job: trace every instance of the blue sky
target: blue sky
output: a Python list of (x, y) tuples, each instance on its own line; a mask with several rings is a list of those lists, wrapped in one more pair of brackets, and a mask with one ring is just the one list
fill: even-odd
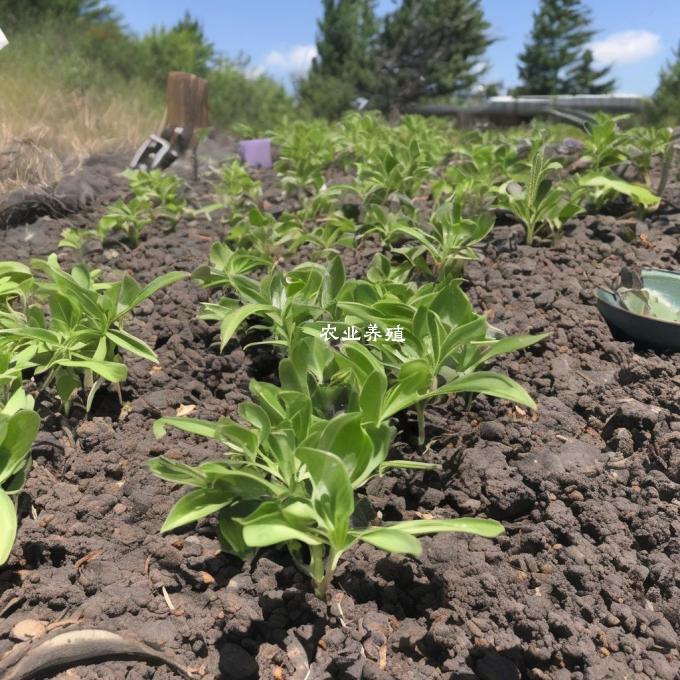
[[(201, 21), (208, 37), (223, 54), (234, 57), (240, 53), (250, 56), (251, 66), (287, 83), (291, 73), (303, 71), (313, 56), (317, 20), (321, 10), (321, 0), (140, 0), (112, 0), (132, 30), (143, 33), (155, 25), (171, 25), (182, 16), (187, 8)], [(659, 70), (672, 55), (680, 40), (680, 0), (590, 0), (594, 27), (598, 32), (594, 39), (593, 52), (602, 62), (612, 63), (618, 92), (649, 94), (655, 89)], [(487, 19), (492, 24), (491, 34), (499, 40), (488, 50), (487, 59), (491, 67), (488, 80), (501, 80), (506, 87), (516, 84), (517, 72), (516, 59), (531, 28), (532, 12), (538, 5), (538, 0), (481, 0)], [(389, 11), (393, 4), (392, 0), (379, 0), (379, 11)]]

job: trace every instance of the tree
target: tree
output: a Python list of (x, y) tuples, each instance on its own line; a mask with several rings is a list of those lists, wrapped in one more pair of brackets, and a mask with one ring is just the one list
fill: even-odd
[(468, 90), (479, 81), (486, 68), (481, 58), (492, 41), (488, 36), (490, 26), (484, 17), (479, 0), (403, 0), (402, 5), (386, 17), (378, 48), (375, 105), (386, 111), (394, 111), (425, 97), (438, 97)]
[(667, 123), (673, 125), (680, 124), (680, 43), (674, 53), (674, 61), (668, 62), (659, 75), (659, 83), (652, 97), (652, 104), (648, 114), (651, 120), (656, 123)]
[(141, 39), (140, 46), (141, 53), (140, 76), (164, 86), (168, 72), (173, 70), (190, 72), (203, 77), (207, 76), (215, 54), (213, 45), (207, 41), (199, 22), (186, 12), (184, 17), (170, 29), (154, 28)]
[(310, 109), (313, 114), (331, 117), (336, 117), (350, 106), (353, 100), (370, 92), (374, 75), (374, 46), (378, 30), (378, 24), (374, 11), (375, 0), (323, 0), (323, 17), (318, 21), (317, 56), (313, 61), (307, 78), (299, 81), (297, 85), (300, 98)]
[(112, 7), (108, 4), (99, 0), (0, 0), (0, 15), (3, 27), (8, 33), (40, 21), (53, 20), (69, 24), (77, 21), (91, 24), (113, 22), (118, 20), (117, 16)]
[(615, 80), (601, 80), (608, 75), (610, 68), (594, 69), (593, 56), (587, 45), (595, 33), (591, 28), (590, 11), (578, 0), (541, 0), (539, 10), (533, 14), (533, 25), (529, 42), (519, 57), (519, 74), (522, 84), (515, 90), (515, 94), (601, 94), (611, 92), (615, 85)]

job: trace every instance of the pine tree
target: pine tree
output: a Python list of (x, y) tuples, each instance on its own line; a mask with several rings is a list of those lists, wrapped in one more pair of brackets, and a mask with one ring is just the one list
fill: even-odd
[(674, 53), (674, 61), (667, 63), (660, 73), (659, 78), (659, 83), (652, 97), (652, 104), (651, 109), (648, 113), (651, 120), (656, 123), (665, 123), (674, 125), (680, 124), (680, 43)]
[(479, 0), (403, 0), (401, 6), (385, 18), (384, 29), (380, 37), (377, 78), (376, 103), (382, 110), (393, 111), (425, 97), (439, 97), (469, 90), (486, 70), (481, 58), (492, 41), (488, 36), (489, 23), (485, 20)]
[(515, 94), (603, 94), (611, 92), (615, 85), (615, 80), (601, 80), (609, 74), (609, 67), (594, 69), (592, 52), (586, 47), (596, 32), (591, 28), (590, 11), (578, 0), (541, 0), (539, 10), (534, 13), (530, 40), (519, 57), (519, 73), (521, 85), (515, 90)]
[(93, 24), (101, 24), (116, 21), (118, 16), (109, 4), (98, 0), (0, 0), (0, 18), (2, 25), (6, 31), (14, 31), (22, 27), (46, 20), (57, 20), (67, 24), (77, 21)]
[(307, 78), (298, 82), (298, 94), (315, 115), (334, 117), (345, 111), (356, 97), (365, 96), (371, 91), (374, 74), (374, 46), (378, 30), (378, 24), (374, 11), (375, 0), (323, 0), (323, 15), (318, 24), (317, 56), (314, 60)]

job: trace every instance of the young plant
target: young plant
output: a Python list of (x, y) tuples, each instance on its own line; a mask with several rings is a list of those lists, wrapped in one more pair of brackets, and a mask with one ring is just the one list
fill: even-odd
[(397, 231), (415, 241), (419, 245), (397, 248), (393, 251), (403, 254), (413, 267), (430, 278), (455, 277), (461, 275), (465, 261), (477, 259), (478, 255), (474, 247), (486, 237), (493, 227), (495, 219), (492, 213), (482, 213), (473, 218), (464, 216), (462, 196), (454, 196), (452, 202), (443, 204), (430, 216), (430, 231), (426, 231), (415, 226), (399, 226)]
[(218, 172), (218, 180), (214, 187), (219, 202), (212, 207), (241, 208), (245, 206), (256, 207), (262, 198), (262, 183), (252, 177), (248, 171), (240, 161), (234, 160), (231, 164), (221, 167)]
[(408, 144), (399, 144), (397, 140), (379, 149), (371, 156), (357, 162), (356, 188), (364, 203), (384, 204), (390, 199), (395, 199), (408, 206), (418, 194), (432, 170), (432, 166), (428, 161), (418, 141), (414, 139)]
[(644, 185), (631, 183), (616, 177), (592, 171), (578, 178), (578, 186), (584, 189), (583, 197), (593, 203), (597, 210), (601, 210), (604, 206), (620, 196), (625, 196), (642, 212), (657, 209), (661, 199)]
[(233, 250), (223, 243), (217, 242), (211, 245), (209, 256), (209, 264), (199, 266), (192, 274), (192, 279), (199, 281), (204, 288), (227, 287), (231, 285), (231, 277), (238, 275), (245, 275), (261, 267), (270, 267), (272, 263), (271, 259), (249, 251)]
[(532, 245), (535, 235), (547, 230), (554, 239), (559, 234), (565, 221), (582, 211), (582, 206), (571, 196), (566, 183), (552, 180), (551, 174), (562, 168), (560, 163), (546, 158), (544, 145), (539, 143), (530, 154), (528, 174), (522, 183), (513, 180), (505, 183), (498, 190), (498, 205), (510, 212), (522, 222), (526, 231), (526, 245)]
[(107, 213), (100, 219), (97, 229), (97, 234), (102, 242), (113, 233), (119, 231), (125, 234), (131, 248), (135, 248), (139, 245), (141, 234), (153, 219), (150, 202), (143, 198), (135, 198), (128, 202), (118, 200), (109, 205)]
[[(258, 344), (289, 346), (297, 329), (303, 324), (320, 319), (331, 306), (345, 281), (344, 267), (338, 255), (332, 255), (327, 266), (311, 263), (300, 265), (285, 273), (276, 267), (259, 281), (240, 274), (233, 274), (225, 278), (238, 297), (234, 298), (224, 297), (217, 303), (203, 303), (200, 319), (220, 322), (221, 349), (223, 349), (240, 326), (251, 316), (259, 317), (265, 323), (254, 328), (266, 329), (271, 338)], [(205, 281), (204, 285), (211, 286), (215, 280), (208, 279), (201, 268), (195, 274), (196, 278)]]
[[(525, 348), (544, 339), (546, 335), (511, 336), (496, 340), (488, 337), (488, 326), (484, 316), (475, 314), (458, 281), (448, 280), (414, 293), (409, 300), (398, 302), (385, 299), (372, 302), (360, 302), (341, 297), (336, 306), (347, 314), (343, 322), (372, 324), (375, 338), (370, 347), (349, 343), (343, 348), (338, 362), (352, 378), (357, 390), (363, 385), (375, 384), (375, 392), (365, 402), (372, 405), (379, 423), (407, 408), (416, 407), (419, 445), (425, 442), (425, 409), (428, 403), (440, 396), (462, 392), (479, 393), (510, 400), (535, 409), (535, 403), (521, 386), (503, 374), (478, 370), (482, 366), (497, 355)], [(395, 329), (399, 329), (399, 341), (395, 343)]]
[[(183, 272), (173, 272), (160, 276), (143, 288), (128, 275), (113, 283), (97, 283), (96, 272), (91, 272), (82, 264), (74, 266), (70, 274), (62, 270), (55, 255), (51, 255), (47, 261), (35, 261), (33, 267), (47, 278), (35, 282), (34, 303), (27, 310), (24, 319), (0, 329), (0, 348), (11, 354), (14, 365), (33, 369), (34, 375), (45, 375), (43, 389), (53, 383), (68, 413), (75, 390), (82, 386), (89, 390), (86, 407), (89, 412), (95, 394), (105, 381), (117, 384), (127, 377), (127, 369), (120, 355), (120, 350), (128, 351), (157, 364), (157, 356), (146, 343), (124, 330), (123, 321), (136, 306), (159, 290), (189, 275)], [(45, 316), (41, 304), (44, 299), (48, 303), (49, 315)]]
[(340, 212), (335, 212), (317, 220), (313, 229), (301, 237), (302, 242), (315, 245), (318, 249), (314, 254), (316, 259), (324, 258), (333, 253), (337, 253), (342, 248), (349, 248), (355, 246), (356, 224), (352, 219), (345, 216)]
[(74, 250), (81, 261), (84, 259), (85, 249), (89, 241), (96, 239), (99, 236), (96, 230), (89, 229), (67, 228), (61, 232), (61, 237), (57, 247), (61, 248), (65, 248)]
[(288, 251), (300, 238), (303, 233), (299, 219), (293, 214), (284, 213), (279, 220), (271, 214), (255, 208), (251, 208), (245, 217), (238, 218), (227, 234), (226, 240), (240, 250), (251, 250), (264, 257), (275, 258)]
[(177, 177), (159, 170), (146, 171), (142, 170), (127, 169), (121, 174), (128, 180), (130, 188), (137, 199), (150, 205), (152, 209), (154, 219), (168, 219), (174, 226), (186, 209), (186, 203), (181, 194), (181, 183)]
[(22, 388), (18, 388), (4, 404), (0, 412), (0, 566), (7, 562), (15, 540), (17, 528), (17, 518), (15, 504), (13, 499), (22, 489), (31, 466), (31, 448), (40, 426), (40, 416), (33, 410), (34, 402), (32, 397), (25, 394)]
[(612, 116), (602, 113), (597, 113), (593, 115), (593, 120), (586, 124), (587, 135), (584, 141), (584, 159), (590, 161), (592, 169), (600, 169), (613, 166), (628, 160), (629, 135), (620, 129), (618, 123), (628, 118), (628, 115)]
[(163, 436), (168, 425), (221, 442), (226, 447), (225, 456), (220, 462), (209, 462), (193, 467), (161, 457), (149, 462), (154, 474), (168, 481), (194, 488), (174, 505), (161, 530), (170, 531), (217, 512), (219, 537), (224, 550), (243, 558), (263, 547), (278, 545), (287, 547), (296, 564), (311, 578), (317, 597), (324, 599), (342, 554), (359, 542), (366, 542), (389, 552), (418, 555), (422, 549), (417, 536), (442, 532), (465, 532), (493, 538), (503, 532), (502, 526), (496, 521), (470, 518), (421, 520), (386, 523), (381, 525), (364, 524), (367, 511), (354, 493), (374, 477), (394, 466), (428, 470), (435, 466), (407, 461), (386, 461), (396, 431), (390, 425), (365, 423), (362, 412), (344, 412), (328, 420), (314, 416), (314, 403), (305, 392), (285, 391), (268, 384), (254, 382), (251, 388), (257, 401), (241, 404), (240, 414), (247, 426), (224, 418), (216, 423), (184, 418), (163, 418), (154, 424), (156, 436)]

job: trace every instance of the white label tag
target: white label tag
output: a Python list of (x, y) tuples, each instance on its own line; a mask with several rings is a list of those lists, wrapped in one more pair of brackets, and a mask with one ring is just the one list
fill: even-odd
[(8, 45), (8, 40), (0, 28), (0, 50), (6, 46)]

